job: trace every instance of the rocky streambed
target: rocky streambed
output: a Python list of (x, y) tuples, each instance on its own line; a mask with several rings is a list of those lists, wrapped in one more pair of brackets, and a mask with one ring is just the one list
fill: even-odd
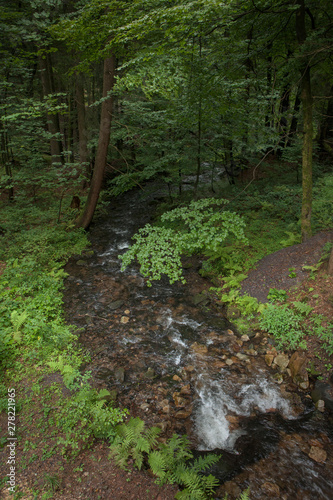
[(135, 267), (121, 273), (118, 256), (130, 245), (132, 234), (149, 220), (155, 204), (153, 195), (142, 197), (137, 191), (111, 204), (108, 215), (96, 223), (91, 232), (92, 251), (68, 262), (65, 299), (68, 320), (81, 328), (80, 341), (90, 351), (91, 361), (84, 369), (92, 372), (93, 382), (98, 388), (107, 387), (119, 406), (128, 408), (132, 416), (140, 416), (147, 424), (162, 427), (164, 440), (174, 433), (187, 434), (198, 454), (208, 450), (218, 451), (222, 456), (214, 472), (223, 483), (217, 495), (222, 497), (227, 492), (232, 499), (249, 486), (252, 498), (332, 499), (333, 487), (333, 462), (332, 421), (329, 409), (329, 386), (318, 383), (314, 394), (301, 352), (290, 356), (276, 352), (272, 340), (259, 333), (249, 331), (246, 335), (240, 335), (224, 316), (222, 307), (211, 300), (208, 291), (209, 283), (198, 275), (199, 260), (190, 258), (184, 271), (187, 285), (170, 285), (164, 279), (148, 288)]

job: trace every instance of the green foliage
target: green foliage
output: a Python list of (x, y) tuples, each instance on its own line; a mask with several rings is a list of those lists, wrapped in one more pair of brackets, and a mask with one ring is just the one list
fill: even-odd
[[(162, 274), (166, 274), (169, 278), (171, 284), (180, 279), (184, 284), (185, 280), (182, 276), (181, 255), (185, 254), (189, 255), (207, 250), (216, 251), (230, 234), (246, 243), (244, 232), (245, 222), (236, 214), (231, 212), (214, 210), (213, 206), (224, 204), (226, 200), (208, 199), (191, 202), (189, 206), (175, 209), (162, 215), (161, 220), (162, 226), (152, 227), (149, 223), (132, 238), (137, 241), (124, 255), (119, 257), (122, 261), (122, 269), (126, 268), (136, 257), (141, 265), (140, 271), (147, 279), (150, 286), (152, 280), (159, 280)], [(171, 227), (164, 227), (167, 223)]]
[(306, 342), (303, 340), (304, 332), (301, 327), (299, 316), (294, 313), (287, 305), (280, 306), (269, 303), (262, 312), (259, 322), (261, 328), (275, 337), (277, 348), (281, 349), (285, 348), (287, 349), (306, 348)]
[(149, 457), (149, 464), (153, 472), (158, 478), (158, 484), (173, 483), (179, 484), (183, 489), (175, 497), (179, 499), (203, 499), (210, 498), (213, 494), (215, 489), (218, 485), (218, 481), (214, 476), (210, 475), (206, 476), (201, 474), (219, 460), (218, 456), (211, 454), (192, 460), (193, 456), (189, 449), (189, 443), (186, 436), (181, 437), (174, 434), (172, 438), (165, 444), (161, 444), (158, 450), (152, 452)]
[(125, 468), (130, 457), (132, 457), (136, 467), (140, 470), (142, 467), (144, 459), (144, 452), (148, 455), (153, 448), (157, 446), (157, 438), (161, 431), (161, 428), (155, 427), (145, 429), (145, 422), (138, 418), (131, 418), (128, 423), (119, 425), (116, 429), (116, 436), (110, 448), (111, 451), (110, 456), (115, 458), (116, 462), (121, 468)]
[(312, 311), (313, 309), (314, 308), (303, 302), (295, 301), (291, 304), (293, 304), (293, 308), (300, 314), (307, 317)]
[(153, 427), (149, 429), (145, 429), (145, 424), (140, 418), (132, 418), (125, 424), (116, 426), (116, 436), (110, 448), (110, 456), (115, 458), (117, 464), (122, 468), (126, 468), (129, 459), (132, 458), (136, 467), (140, 470), (143, 466), (145, 457), (149, 458), (148, 463), (153, 473), (157, 476), (159, 484), (171, 483), (180, 485), (182, 489), (175, 497), (179, 499), (206, 499), (211, 497), (218, 484), (217, 479), (211, 475), (206, 476), (201, 474), (219, 460), (218, 456), (211, 454), (193, 460), (193, 455), (189, 447), (188, 437), (175, 435), (165, 443), (158, 443), (157, 439), (161, 431), (158, 427)]
[(287, 299), (287, 292), (284, 290), (279, 290), (275, 288), (270, 288), (267, 297), (270, 302), (280, 302), (282, 303), (286, 301)]

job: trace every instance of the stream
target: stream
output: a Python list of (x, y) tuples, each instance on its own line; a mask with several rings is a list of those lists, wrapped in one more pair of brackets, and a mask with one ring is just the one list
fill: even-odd
[(80, 342), (90, 352), (91, 360), (84, 369), (92, 371), (93, 383), (97, 388), (107, 387), (120, 406), (128, 408), (132, 416), (139, 416), (149, 424), (161, 427), (163, 437), (168, 438), (174, 433), (187, 434), (196, 455), (212, 450), (222, 455), (213, 472), (222, 483), (215, 498), (222, 498), (227, 493), (230, 500), (234, 499), (249, 486), (251, 499), (277, 498), (299, 500), (333, 500), (333, 423), (331, 413), (317, 411), (307, 391), (301, 391), (275, 368), (266, 366), (265, 357), (272, 347), (266, 337), (250, 332), (242, 337), (225, 318), (222, 307), (208, 297), (209, 282), (199, 275), (200, 260), (196, 257), (186, 260), (184, 272), (187, 283), (170, 285), (165, 278), (148, 288), (136, 265), (122, 272), (118, 256), (130, 246), (132, 235), (150, 220), (162, 191), (158, 194), (133, 191), (111, 202), (107, 214), (96, 221), (90, 231), (91, 251), (70, 260), (65, 269), (68, 274), (64, 300), (68, 321), (80, 328)]

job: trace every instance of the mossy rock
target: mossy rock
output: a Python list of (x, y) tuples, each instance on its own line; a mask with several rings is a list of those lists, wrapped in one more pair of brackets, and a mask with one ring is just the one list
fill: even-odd
[(227, 308), (227, 316), (229, 320), (237, 319), (240, 318), (241, 314), (241, 311), (237, 306), (233, 305), (229, 305)]

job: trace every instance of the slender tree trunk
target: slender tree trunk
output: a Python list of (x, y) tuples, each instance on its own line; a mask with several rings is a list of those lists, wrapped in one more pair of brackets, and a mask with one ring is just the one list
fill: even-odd
[[(52, 159), (52, 163), (62, 163), (62, 145), (60, 140), (55, 136), (60, 134), (59, 118), (57, 113), (53, 114), (47, 114), (47, 121), (48, 131), (52, 136), (50, 140), (50, 147)], [(39, 63), (41, 79), (44, 97), (50, 94), (54, 93), (54, 89), (52, 65), (49, 53), (48, 55), (44, 57), (40, 55), (39, 58)]]
[(328, 269), (328, 273), (329, 275), (333, 275), (333, 247), (332, 249), (329, 260)]
[[(87, 201), (83, 213), (76, 223), (76, 227), (83, 227), (85, 230), (90, 225), (98, 200), (103, 181), (107, 158), (108, 149), (110, 137), (111, 123), (113, 100), (110, 95), (102, 104), (99, 137), (97, 151), (95, 160), (94, 169)], [(114, 81), (116, 61), (115, 57), (112, 55), (104, 61), (103, 80), (103, 97), (106, 97), (113, 87)]]
[(81, 79), (78, 74), (76, 77), (76, 96), (77, 118), (78, 123), (79, 145), (79, 160), (82, 170), (86, 173), (87, 180), (90, 179), (90, 165), (88, 162), (88, 138), (86, 126), (85, 105), (84, 87), (83, 87)]
[[(302, 161), (302, 200), (301, 227), (302, 241), (306, 241), (311, 235), (312, 187), (312, 164), (313, 142), (313, 101), (311, 89), (311, 83), (309, 62), (307, 59), (302, 68), (301, 93), (301, 99), (303, 111), (303, 138)], [(305, 9), (304, 0), (298, 1), (299, 9), (296, 14), (296, 31), (299, 44), (302, 45), (306, 39), (305, 18)]]
[(320, 126), (319, 141), (319, 146), (321, 151), (329, 153), (332, 157), (333, 153), (333, 94), (333, 85), (330, 90), (330, 96), (328, 100), (325, 118), (324, 119)]

